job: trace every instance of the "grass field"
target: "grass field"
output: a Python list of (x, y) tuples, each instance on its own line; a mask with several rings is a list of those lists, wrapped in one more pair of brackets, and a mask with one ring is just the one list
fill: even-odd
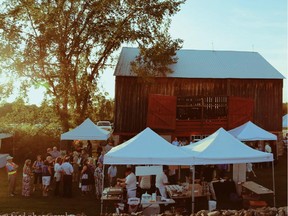
[[(16, 212), (22, 213), (22, 214), (26, 213), (45, 214), (52, 213), (65, 215), (65, 213), (72, 214), (79, 214), (84, 213), (85, 215), (92, 216), (100, 215), (100, 203), (94, 196), (88, 197), (90, 196), (85, 197), (81, 196), (80, 192), (76, 185), (74, 185), (74, 194), (73, 198), (67, 199), (69, 198), (55, 197), (53, 195), (46, 197), (42, 197), (40, 191), (36, 191), (31, 197), (27, 198), (18, 195), (14, 197), (8, 197), (7, 192), (7, 176), (6, 172), (3, 167), (0, 171), (0, 214)], [(287, 157), (283, 155), (275, 166), (276, 195), (276, 203), (277, 207), (283, 206), (287, 206)], [(256, 182), (265, 186), (272, 189), (272, 179), (271, 168), (260, 168), (255, 170), (257, 177), (255, 180)], [(18, 194), (22, 193), (21, 192), (21, 177), (19, 174), (18, 179)]]

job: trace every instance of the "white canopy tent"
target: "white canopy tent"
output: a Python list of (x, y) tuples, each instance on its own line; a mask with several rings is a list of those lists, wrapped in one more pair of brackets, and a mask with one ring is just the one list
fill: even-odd
[[(0, 154), (0, 168), (1, 168), (5, 167), (7, 160), (7, 156), (9, 156), (9, 154), (7, 154), (3, 153), (5, 154)], [(2, 139), (9, 138), (13, 136), (13, 134), (7, 133), (0, 133), (0, 148), (1, 150), (2, 140)], [(14, 153), (14, 146), (13, 148), (13, 155)]]
[[(125, 165), (192, 165), (193, 158), (187, 153), (183, 151), (178, 147), (174, 146), (149, 128), (147, 128), (129, 140), (117, 146), (112, 148), (109, 152), (104, 155), (104, 164)], [(103, 200), (101, 200), (101, 214), (102, 212), (103, 204)], [(103, 170), (104, 173), (104, 167)]]
[(0, 133), (0, 140), (3, 139), (8, 138), (14, 136), (12, 134), (6, 133)]
[(10, 154), (0, 154), (0, 168), (6, 167), (5, 166), (7, 161), (7, 156)]
[(88, 118), (84, 121), (84, 122), (72, 130), (65, 133), (61, 134), (61, 140), (106, 140), (109, 138), (110, 134), (111, 133), (107, 131), (100, 128), (95, 124)]
[(225, 130), (222, 127), (215, 132), (211, 135), (193, 144), (188, 145), (180, 148), (194, 156), (194, 165), (209, 164), (226, 164), (245, 163), (252, 162), (250, 163), (273, 161), (273, 154), (268, 153), (256, 150), (246, 145), (235, 138)]
[(240, 126), (228, 131), (228, 132), (236, 138), (241, 141), (250, 141), (269, 140), (277, 140), (277, 136), (261, 128), (250, 121), (249, 121), (244, 124)]
[(288, 128), (288, 114), (287, 114), (283, 116), (282, 121), (282, 127), (284, 128)]
[(175, 146), (174, 146), (149, 128), (147, 128), (129, 140), (120, 145), (113, 148), (104, 156), (104, 164), (113, 164), (124, 165), (122, 164), (146, 165), (150, 164), (155, 165), (191, 165), (193, 160), (192, 156)]
[[(220, 128), (215, 132), (211, 135), (193, 144), (188, 145), (180, 148), (194, 156), (194, 165), (217, 164), (237, 164), (261, 162), (268, 162), (273, 161), (273, 154), (259, 151), (252, 148), (246, 145), (235, 138), (232, 135), (222, 128)], [(275, 192), (274, 170), (274, 166), (272, 166), (273, 184), (273, 189)], [(194, 212), (194, 193), (192, 193), (192, 212)], [(274, 206), (275, 204), (275, 193), (274, 195)], [(194, 189), (192, 184), (192, 186), (192, 192)], [(194, 178), (194, 171), (193, 173), (193, 180)]]

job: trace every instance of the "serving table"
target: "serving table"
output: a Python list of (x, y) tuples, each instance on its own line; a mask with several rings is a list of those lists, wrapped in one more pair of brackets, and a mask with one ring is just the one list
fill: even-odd
[[(242, 183), (243, 192), (242, 196), (245, 202), (244, 203), (250, 207), (256, 206), (257, 207), (264, 207), (268, 205), (272, 205), (272, 199), (270, 198), (273, 198), (273, 203), (275, 207), (275, 196), (274, 191), (271, 190), (255, 182), (251, 181), (247, 181), (247, 182)], [(252, 194), (245, 194), (245, 192), (249, 192)]]
[[(189, 212), (191, 210), (192, 202), (191, 197), (192, 199), (192, 184), (185, 184), (181, 185), (167, 185), (165, 186), (168, 196), (176, 201), (176, 206), (184, 209)], [(195, 209), (197, 210), (208, 209), (208, 200), (210, 200), (210, 194), (206, 187), (202, 187), (202, 185), (200, 184), (194, 184), (194, 190), (195, 204)]]
[(108, 207), (115, 206), (112, 204), (120, 202), (123, 200), (123, 188), (121, 187), (106, 187), (108, 188), (104, 188), (103, 193), (102, 191), (101, 201), (105, 210), (105, 212), (108, 212)]
[(262, 195), (273, 194), (275, 193), (271, 190), (267, 188), (252, 181), (247, 181), (242, 184), (242, 187), (245, 189), (247, 189), (252, 192), (258, 195)]
[[(169, 204), (174, 204), (175, 202), (175, 200), (171, 199), (161, 199), (161, 196), (157, 196), (156, 200), (151, 200), (141, 199), (141, 203), (143, 212), (143, 215), (146, 216), (156, 215), (160, 213), (161, 211), (160, 205), (165, 205), (165, 206)], [(163, 213), (163, 208), (162, 211)]]
[[(165, 186), (167, 192), (170, 198), (176, 199), (191, 198), (192, 192), (192, 184), (188, 184), (190, 185), (169, 185)], [(205, 190), (203, 190), (202, 186), (199, 184), (194, 184), (194, 197), (207, 197), (209, 200), (210, 195), (209, 191)]]
[(109, 188), (105, 188), (103, 191), (101, 199), (104, 200), (118, 200), (118, 201), (122, 200), (123, 196), (123, 188), (119, 187), (107, 187)]
[(145, 200), (141, 199), (141, 205), (146, 205), (159, 204), (157, 205), (166, 204), (174, 204), (175, 202), (176, 201), (172, 199), (168, 199), (162, 200), (160, 196), (157, 196), (157, 197), (156, 201), (149, 200)]

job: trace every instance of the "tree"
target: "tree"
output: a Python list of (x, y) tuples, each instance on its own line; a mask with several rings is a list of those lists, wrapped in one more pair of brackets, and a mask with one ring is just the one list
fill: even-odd
[[(171, 56), (179, 46), (180, 40), (173, 41), (167, 34), (170, 23), (170, 17), (180, 10), (180, 5), (186, 0), (60, 0), (5, 0), (0, 6), (0, 48), (5, 69), (12, 73), (16, 72), (22, 79), (22, 85), (24, 89), (32, 85), (41, 85), (47, 89), (47, 99), (51, 100), (57, 115), (61, 121), (63, 131), (67, 131), (71, 125), (79, 124), (88, 116), (93, 104), (93, 99), (98, 96), (101, 98), (97, 84), (98, 75), (112, 64), (115, 53), (123, 44), (137, 44), (141, 49), (143, 54), (148, 49), (162, 53), (165, 58), (158, 58), (162, 63), (160, 69), (161, 73), (166, 70), (164, 66), (176, 60)], [(165, 42), (165, 46), (159, 46), (158, 40)], [(140, 68), (141, 64), (135, 65), (136, 71)], [(146, 59), (154, 59), (155, 66), (155, 59), (150, 56)]]
[(12, 103), (8, 103), (0, 105), (0, 119), (1, 125), (0, 132), (5, 132), (13, 134), (13, 138), (7, 139), (1, 149), (2, 152), (11, 154), (15, 157), (22, 162), (28, 158), (36, 158), (36, 154), (42, 154), (44, 153), (43, 149), (54, 146), (59, 146), (60, 136), (61, 131), (60, 125), (58, 119), (53, 110), (44, 100), (40, 107), (33, 105), (25, 105), (24, 99), (18, 99)]
[(46, 101), (44, 101), (39, 108), (35, 105), (25, 105), (24, 99), (18, 99), (12, 103), (7, 103), (0, 106), (0, 115), (1, 129), (5, 130), (6, 132), (13, 133), (21, 131), (21, 133), (25, 133), (31, 137), (37, 135), (44, 136), (42, 135), (48, 136), (59, 139), (60, 133), (60, 124), (56, 115), (51, 106), (50, 107)]

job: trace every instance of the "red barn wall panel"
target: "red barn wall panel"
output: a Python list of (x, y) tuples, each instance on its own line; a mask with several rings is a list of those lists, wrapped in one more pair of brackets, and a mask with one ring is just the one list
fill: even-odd
[(163, 129), (174, 130), (176, 125), (176, 97), (174, 96), (168, 96), (151, 94), (150, 96), (149, 94), (148, 104), (147, 125), (147, 127), (149, 127), (153, 129)]

